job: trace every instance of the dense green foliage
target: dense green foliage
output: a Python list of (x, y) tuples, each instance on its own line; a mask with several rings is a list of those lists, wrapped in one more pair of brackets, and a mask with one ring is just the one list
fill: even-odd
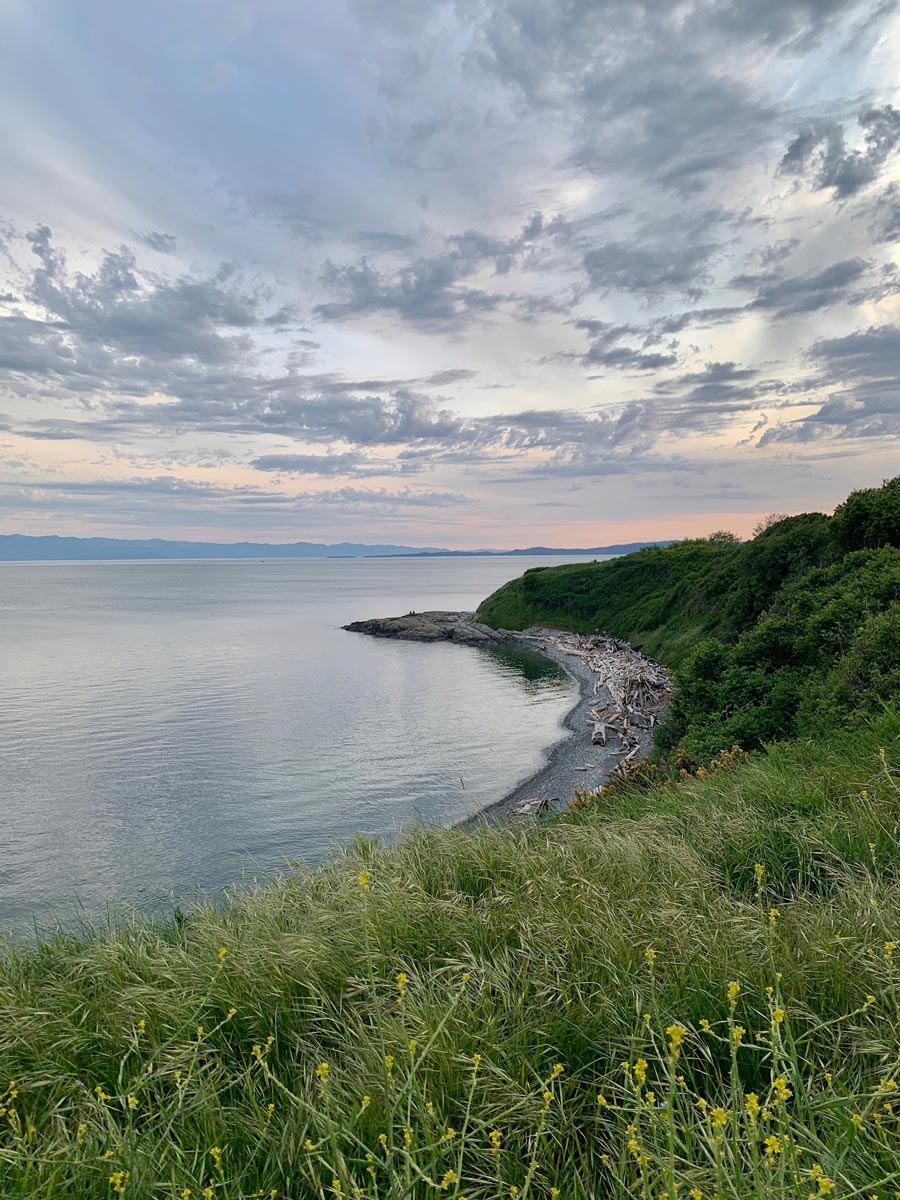
[(731, 545), (719, 536), (635, 554), (607, 562), (532, 571), (495, 592), (478, 612), (491, 625), (555, 624), (586, 632), (607, 631), (629, 639), (674, 668), (679, 687), (669, 720), (659, 733), (659, 745), (666, 750), (680, 746), (700, 761), (733, 744), (749, 748), (802, 733), (824, 733), (834, 726), (860, 721), (898, 695), (900, 675), (900, 477), (878, 488), (853, 493), (831, 519), (815, 513), (777, 520), (746, 543)]
[(478, 618), (493, 626), (514, 629), (543, 624), (589, 633), (607, 631), (641, 646), (647, 652), (677, 667), (704, 637), (733, 638), (767, 608), (778, 589), (813, 566), (825, 564), (835, 555), (827, 518), (819, 513), (781, 519), (749, 543), (726, 541), (716, 537), (679, 542), (665, 548), (651, 547), (610, 561), (533, 569), (500, 588), (479, 607)]
[(851, 493), (846, 502), (836, 509), (832, 523), (833, 536), (840, 549), (845, 552), (867, 548), (876, 548), (889, 545), (900, 546), (900, 476), (884, 483), (881, 488), (863, 489)]
[(795, 744), (745, 759), (715, 777), (689, 778), (653, 792), (624, 791), (528, 827), (416, 832), (393, 848), (355, 847), (326, 869), (299, 871), (216, 910), (205, 908), (176, 923), (58, 936), (34, 951), (9, 949), (0, 966), (0, 1193), (5, 1199), (247, 1200), (251, 1197), (467, 1197), (472, 1200), (681, 1198), (892, 1197), (900, 1186), (900, 1043), (900, 937), (900, 714), (893, 710), (857, 735)]

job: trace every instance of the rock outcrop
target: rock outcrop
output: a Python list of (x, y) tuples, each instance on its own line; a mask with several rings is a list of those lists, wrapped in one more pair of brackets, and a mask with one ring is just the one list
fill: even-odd
[(494, 629), (475, 620), (472, 612), (431, 611), (419, 613), (411, 612), (402, 616), (371, 619), (353, 622), (343, 627), (349, 631), (380, 637), (423, 642), (450, 641), (465, 645), (482, 646), (493, 644), (508, 644), (519, 639), (507, 631)]

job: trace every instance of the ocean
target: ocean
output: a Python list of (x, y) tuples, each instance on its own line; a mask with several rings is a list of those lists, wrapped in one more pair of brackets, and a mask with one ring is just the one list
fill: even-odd
[(340, 629), (349, 620), (437, 608), (471, 609), (497, 586), (528, 568), (577, 558), (390, 559), (0, 564), (0, 932), (137, 908), (150, 914), (275, 872), (289, 861), (315, 865), (353, 836), (390, 838), (416, 823), (451, 825), (501, 797), (540, 766), (576, 696), (576, 686), (557, 666), (525, 652), (376, 640)]

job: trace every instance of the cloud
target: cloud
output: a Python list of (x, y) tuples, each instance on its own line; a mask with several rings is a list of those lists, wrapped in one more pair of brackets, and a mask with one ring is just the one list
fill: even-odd
[[(47, 316), (30, 324), (30, 339), (36, 354), (44, 353), (48, 371), (62, 358), (69, 360), (68, 378), (79, 385), (78, 358), (101, 371), (103, 365), (133, 373), (142, 359), (159, 364), (211, 364), (230, 367), (240, 362), (251, 348), (249, 333), (264, 326), (264, 296), (242, 289), (237, 273), (228, 264), (206, 277), (184, 275), (171, 282), (150, 281), (140, 276), (133, 251), (125, 247), (105, 252), (95, 273), (69, 272), (65, 254), (54, 245), (50, 228), (41, 224), (25, 236), (37, 263), (24, 288), (27, 299)], [(0, 320), (15, 333), (17, 317)]]
[(297, 510), (319, 505), (387, 509), (418, 507), (432, 508), (468, 504), (468, 497), (456, 492), (402, 488), (398, 491), (353, 487), (291, 493), (268, 491), (246, 485), (227, 486), (188, 480), (172, 476), (158, 476), (82, 481), (41, 480), (28, 482), (0, 480), (0, 490), (18, 495), (36, 506), (59, 502), (52, 497), (91, 497), (108, 500), (113, 497), (131, 504), (152, 505), (161, 497), (178, 504), (216, 508), (222, 505)]
[[(772, 276), (763, 281), (755, 297), (747, 306), (750, 311), (759, 310), (771, 312), (776, 319), (813, 312), (847, 300), (852, 286), (859, 283), (870, 267), (870, 263), (860, 258), (852, 258), (835, 263), (819, 271), (797, 276), (783, 278)], [(737, 279), (733, 282), (739, 286), (742, 280)]]
[(564, 228), (561, 222), (547, 222), (541, 212), (534, 212), (516, 237), (503, 239), (474, 230), (448, 236), (440, 253), (418, 257), (397, 266), (378, 267), (367, 257), (339, 265), (329, 259), (324, 266), (320, 279), (326, 290), (342, 298), (316, 305), (315, 314), (324, 321), (345, 321), (388, 312), (409, 323), (437, 329), (461, 327), (515, 299), (507, 292), (491, 290), (465, 282), (477, 274), (487, 272), (494, 277), (506, 276), (514, 266), (525, 261), (539, 239), (558, 237)]
[(615, 291), (631, 292), (652, 298), (657, 298), (672, 293), (698, 299), (702, 296), (710, 279), (711, 261), (718, 248), (714, 242), (690, 237), (680, 242), (668, 240), (652, 245), (614, 241), (604, 243), (587, 252), (584, 257), (584, 267), (593, 290), (609, 293)]
[(172, 234), (153, 231), (149, 231), (139, 236), (138, 240), (144, 245), (150, 249), (162, 254), (176, 254), (178, 246), (177, 238)]
[(874, 201), (867, 212), (872, 222), (869, 227), (874, 241), (878, 243), (900, 241), (900, 187), (895, 183), (891, 183)]
[(784, 174), (805, 177), (815, 190), (832, 189), (833, 195), (840, 200), (849, 197), (865, 188), (877, 178), (882, 168), (900, 144), (900, 111), (891, 104), (862, 110), (857, 119), (864, 136), (864, 148), (847, 149), (845, 126), (833, 121), (821, 121), (811, 125), (797, 135), (789, 144), (780, 164), (780, 169)]
[[(678, 361), (675, 352), (651, 352), (622, 344), (623, 340), (642, 335), (642, 329), (632, 325), (619, 325), (593, 320), (580, 320), (575, 323), (577, 328), (584, 329), (592, 335), (592, 342), (583, 360), (587, 366), (599, 366), (612, 369), (627, 369), (643, 371), (658, 370), (673, 365)], [(645, 339), (650, 335), (644, 332)]]
[(823, 339), (813, 344), (810, 350), (810, 357), (825, 367), (832, 376), (849, 376), (861, 379), (896, 377), (900, 368), (900, 326), (885, 324), (839, 337)]
[(782, 443), (805, 443), (844, 439), (892, 439), (900, 436), (900, 326), (884, 324), (839, 337), (819, 340), (810, 347), (809, 357), (820, 373), (820, 383), (831, 390), (826, 400), (800, 419), (774, 426), (765, 432), (758, 442), (761, 447)]
[(282, 474), (329, 477), (337, 476), (376, 477), (416, 473), (422, 468), (412, 463), (394, 463), (367, 458), (355, 452), (346, 452), (337, 454), (299, 454), (289, 453), (264, 455), (251, 460), (250, 465), (257, 470)]

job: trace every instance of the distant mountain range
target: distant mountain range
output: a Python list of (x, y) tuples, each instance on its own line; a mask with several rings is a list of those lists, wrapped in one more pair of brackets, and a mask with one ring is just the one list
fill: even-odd
[(440, 557), (572, 555), (615, 555), (627, 553), (649, 545), (668, 545), (668, 542), (639, 542), (602, 547), (578, 548), (531, 547), (526, 549), (455, 551), (432, 547), (420, 548), (397, 545), (371, 545), (351, 543), (323, 544), (308, 542), (277, 544), (243, 542), (235, 543), (219, 543), (138, 539), (89, 538), (21, 535), (0, 535), (0, 561), (153, 560), (194, 559), (275, 559), (369, 557)]
[(507, 550), (482, 549), (461, 551), (457, 550), (441, 550), (425, 549), (393, 555), (395, 557), (474, 557), (489, 556), (493, 557), (583, 555), (596, 555), (613, 556), (627, 554), (649, 546), (667, 546), (672, 544), (672, 540), (651, 542), (637, 542), (585, 548), (568, 548), (537, 546)]

